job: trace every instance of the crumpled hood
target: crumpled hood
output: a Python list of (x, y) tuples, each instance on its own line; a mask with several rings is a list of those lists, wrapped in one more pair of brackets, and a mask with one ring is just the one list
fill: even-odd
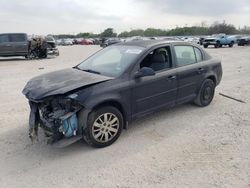
[(38, 101), (44, 98), (49, 96), (56, 95), (64, 94), (73, 90), (89, 85), (98, 83), (109, 80), (114, 78), (101, 75), (90, 73), (83, 71), (71, 68), (45, 74), (32, 78), (26, 85), (23, 90), (23, 94), (30, 100)]

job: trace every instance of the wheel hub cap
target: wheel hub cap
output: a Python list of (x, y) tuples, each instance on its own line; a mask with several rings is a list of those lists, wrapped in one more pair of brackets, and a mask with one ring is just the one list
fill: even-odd
[(210, 98), (211, 94), (212, 91), (210, 87), (207, 87), (204, 92), (204, 99), (207, 100)]
[(94, 123), (92, 127), (92, 134), (95, 140), (99, 142), (103, 143), (107, 142), (111, 140), (117, 135), (119, 128), (120, 125), (119, 120), (115, 114), (111, 113), (105, 113), (101, 115), (94, 121)]

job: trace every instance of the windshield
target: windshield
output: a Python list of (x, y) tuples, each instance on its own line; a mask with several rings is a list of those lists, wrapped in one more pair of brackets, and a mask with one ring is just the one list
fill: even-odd
[(107, 76), (116, 77), (123, 73), (130, 64), (134, 62), (134, 61), (138, 56), (144, 49), (143, 47), (131, 46), (110, 46), (98, 52), (78, 65), (77, 68), (89, 72), (101, 74)]

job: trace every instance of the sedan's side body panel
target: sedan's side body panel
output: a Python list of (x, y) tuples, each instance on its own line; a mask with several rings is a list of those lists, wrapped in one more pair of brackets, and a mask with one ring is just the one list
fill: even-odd
[(177, 90), (176, 70), (172, 69), (168, 70), (162, 70), (164, 71), (158, 73), (154, 76), (145, 77), (132, 81), (132, 101), (131, 101), (133, 105), (132, 107), (132, 111), (133, 117), (139, 116), (153, 111), (161, 107), (171, 107), (175, 105)]

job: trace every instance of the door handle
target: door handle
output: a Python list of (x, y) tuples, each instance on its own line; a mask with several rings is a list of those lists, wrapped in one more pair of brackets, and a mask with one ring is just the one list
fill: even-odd
[(172, 76), (168, 76), (168, 80), (170, 81), (176, 79), (176, 76), (174, 75), (170, 75)]
[(205, 69), (203, 68), (198, 68), (197, 73), (199, 74), (203, 73)]

